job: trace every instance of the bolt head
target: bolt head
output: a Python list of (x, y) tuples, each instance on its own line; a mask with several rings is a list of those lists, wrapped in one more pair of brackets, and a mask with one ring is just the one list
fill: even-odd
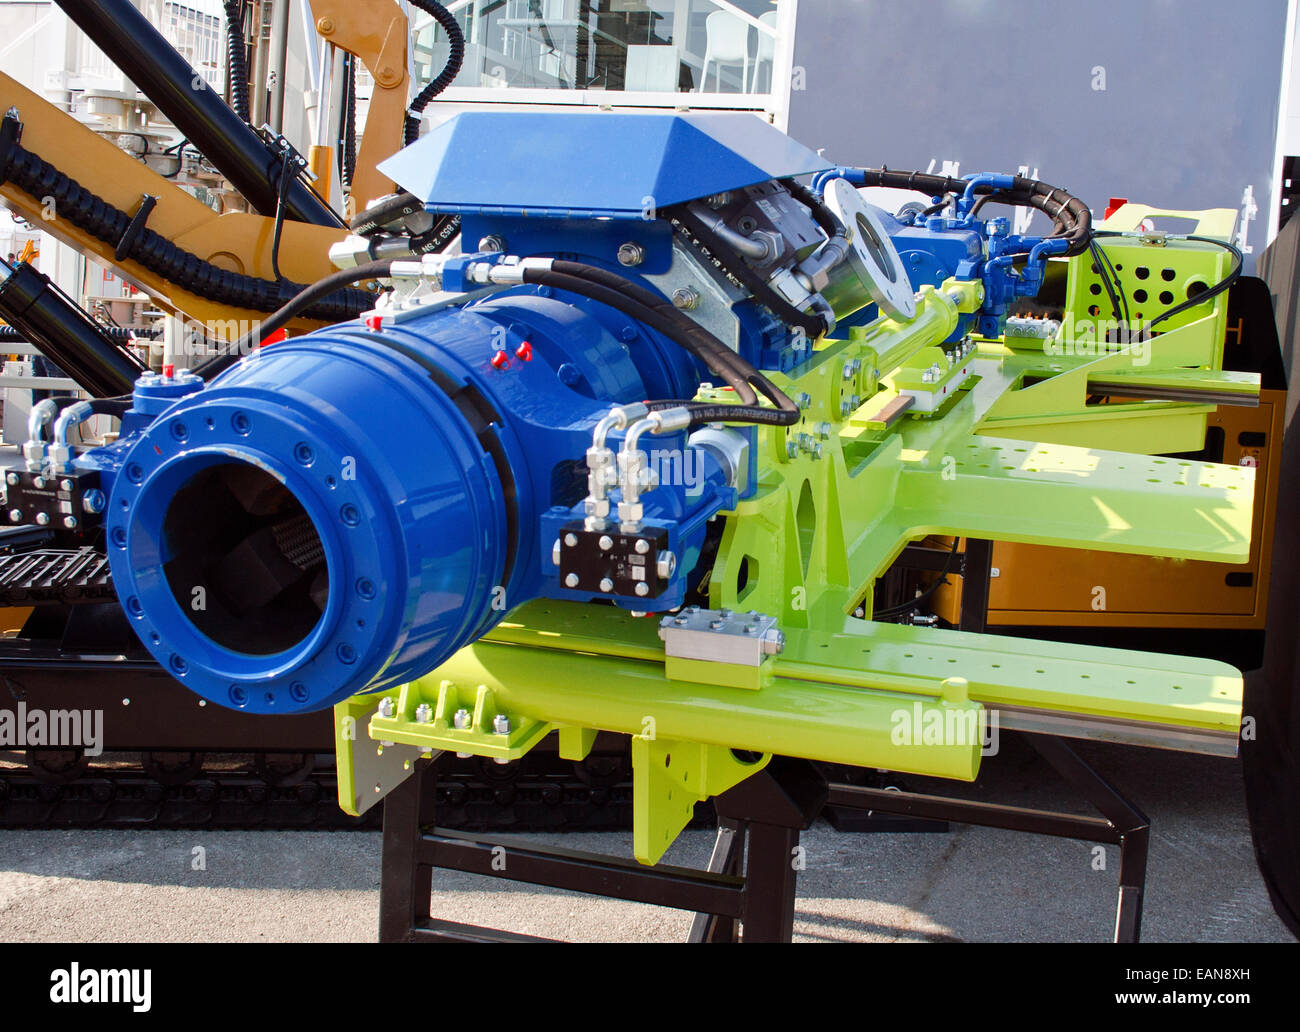
[(578, 543), (578, 539), (576, 535), (570, 532), (565, 534), (564, 541), (564, 545), (567, 547), (575, 547)]
[(41, 512), (36, 515), (35, 522), (41, 526), (45, 526), (49, 524), (50, 518), (47, 513)]
[(579, 576), (575, 573), (569, 573), (565, 578), (565, 586), (571, 589), (574, 589), (578, 587), (580, 581)]
[(43, 489), (46, 485), (46, 479), (42, 476), (36, 476), (33, 480), (33, 486), (38, 489)]
[(617, 255), (619, 263), (625, 266), (636, 266), (642, 264), (645, 259), (645, 248), (637, 242), (626, 242), (619, 247)]
[(646, 554), (649, 550), (650, 545), (648, 541), (644, 539), (639, 539), (635, 542), (634, 549), (637, 554)]
[(601, 550), (611, 550), (613, 542), (611, 537), (607, 535), (602, 535), (598, 540), (598, 545)]
[(63, 526), (68, 529), (71, 530), (76, 528), (78, 524), (77, 517), (69, 515), (64, 517), (63, 522)]
[(11, 473), (6, 476), (7, 483), (12, 486), (18, 485), (20, 479), (17, 473)]
[(508, 735), (511, 730), (511, 722), (508, 716), (502, 713), (498, 713), (493, 718), (493, 730), (495, 734), (502, 735)]
[(21, 522), (22, 516), (22, 511), (17, 508), (12, 508), (8, 513), (10, 521), (14, 523), (18, 523)]
[(668, 551), (661, 551), (657, 558), (656, 571), (661, 579), (668, 580), (674, 575), (677, 567), (677, 558), (674, 552)]
[(421, 703), (416, 710), (416, 720), (421, 723), (426, 723), (432, 720), (432, 708), (426, 703)]
[(71, 479), (64, 478), (60, 482), (59, 486), (62, 491), (71, 491), (73, 488), (73, 483)]
[(690, 287), (679, 287), (672, 293), (672, 301), (675, 307), (681, 310), (692, 311), (699, 307), (700, 296), (698, 291)]
[(599, 586), (600, 591), (604, 593), (611, 593), (614, 587), (614, 583), (609, 577), (600, 579)]
[(470, 728), (471, 718), (470, 710), (464, 708), (460, 708), (453, 714), (453, 727), (460, 730), (464, 730)]
[(378, 712), (381, 717), (386, 718), (390, 718), (394, 716), (395, 712), (395, 701), (390, 697), (386, 697), (381, 699), (378, 705)]
[(635, 586), (635, 594), (638, 596), (643, 597), (649, 594), (649, 588), (647, 584), (643, 582), (638, 582)]

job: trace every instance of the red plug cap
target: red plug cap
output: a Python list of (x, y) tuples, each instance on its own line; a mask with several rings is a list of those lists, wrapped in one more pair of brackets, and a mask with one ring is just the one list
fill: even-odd
[(504, 350), (494, 351), (493, 356), (490, 361), (491, 366), (499, 370), (503, 370), (509, 367), (510, 360), (508, 355)]
[(164, 378), (169, 380), (173, 378), (175, 369), (174, 364), (164, 364), (162, 368), (162, 373)]
[(532, 355), (532, 347), (529, 341), (523, 341), (517, 347), (515, 353), (516, 357), (525, 362), (531, 361)]
[(378, 332), (382, 330), (383, 316), (377, 313), (369, 314), (365, 319), (365, 324), (369, 330)]

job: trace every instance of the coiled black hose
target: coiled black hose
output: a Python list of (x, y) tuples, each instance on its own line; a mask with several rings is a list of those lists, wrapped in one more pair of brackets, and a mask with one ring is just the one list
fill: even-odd
[[(148, 329), (133, 329), (117, 326), (102, 326), (98, 328), (107, 337), (116, 342), (127, 342), (133, 339), (155, 339), (160, 335), (159, 331)], [(12, 325), (0, 325), (0, 344), (7, 343), (32, 343), (24, 333)]]
[(228, 59), (227, 64), (230, 88), (230, 105), (237, 115), (247, 123), (250, 118), (250, 102), (248, 86), (247, 57), (244, 29), (244, 0), (224, 0), (224, 7), (227, 23), (227, 45)]
[(344, 109), (342, 113), (341, 142), (341, 174), (345, 187), (350, 187), (354, 176), (356, 163), (356, 66), (354, 57), (348, 54), (345, 59), (346, 75), (346, 83)]
[[(225, 270), (176, 245), (147, 227), (141, 228), (123, 255), (191, 293), (223, 304), (263, 312), (273, 312), (304, 290), (302, 285), (286, 280), (269, 280)], [(10, 182), (35, 198), (53, 198), (59, 217), (108, 245), (119, 247), (133, 218), (10, 138), (0, 149), (0, 182)], [(348, 320), (371, 306), (374, 298), (364, 290), (348, 290), (317, 299), (313, 307), (300, 313), (307, 318), (333, 322)]]
[(450, 46), (450, 53), (446, 64), (440, 74), (427, 84), (417, 95), (409, 106), (405, 122), (404, 141), (408, 146), (419, 137), (422, 112), (431, 100), (445, 90), (459, 72), (463, 64), (465, 49), (464, 36), (454, 16), (441, 4), (433, 0), (411, 0), (412, 5), (433, 16), (446, 33)]

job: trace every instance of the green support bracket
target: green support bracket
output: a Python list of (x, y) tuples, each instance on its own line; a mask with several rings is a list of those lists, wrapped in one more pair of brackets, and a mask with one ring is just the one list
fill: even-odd
[(651, 739), (635, 736), (631, 739), (634, 777), (634, 856), (644, 864), (656, 864), (667, 849), (693, 818), (696, 803), (722, 793), (765, 767), (772, 757), (769, 753), (752, 760), (740, 758), (729, 748), (681, 740)]

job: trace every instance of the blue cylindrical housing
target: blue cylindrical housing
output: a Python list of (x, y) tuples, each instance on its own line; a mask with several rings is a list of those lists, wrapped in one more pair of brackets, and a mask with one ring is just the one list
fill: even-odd
[(128, 449), (113, 482), (106, 524), (114, 581), (125, 610), (144, 645), (186, 686), (217, 703), (257, 712), (297, 712), (323, 708), (364, 689), (388, 686), (421, 675), (488, 630), (508, 609), (537, 596), (542, 577), (536, 526), (548, 507), (571, 503), (593, 423), (614, 404), (654, 397), (691, 396), (699, 380), (699, 369), (680, 349), (605, 307), (578, 305), (529, 292), (387, 320), (375, 331), (353, 322), (265, 348), (166, 410)]

